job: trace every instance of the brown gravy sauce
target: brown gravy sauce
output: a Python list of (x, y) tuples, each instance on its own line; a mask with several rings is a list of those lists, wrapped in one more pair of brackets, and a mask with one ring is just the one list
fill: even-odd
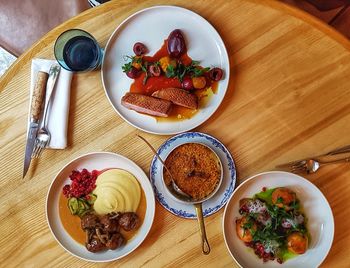
[[(81, 227), (81, 221), (79, 217), (71, 214), (68, 205), (68, 199), (64, 196), (62, 192), (61, 192), (59, 200), (59, 214), (61, 222), (64, 228), (71, 237), (80, 244), (85, 245), (85, 233)], [(141, 226), (145, 218), (146, 208), (147, 205), (145, 195), (141, 188), (141, 198), (140, 203), (136, 212), (140, 219), (140, 224)], [(139, 227), (138, 229), (127, 232), (121, 229), (121, 233), (127, 241), (133, 238), (138, 231)]]

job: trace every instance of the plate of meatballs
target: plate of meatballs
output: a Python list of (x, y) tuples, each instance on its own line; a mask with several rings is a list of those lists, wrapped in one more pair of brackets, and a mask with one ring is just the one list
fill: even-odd
[(152, 187), (146, 175), (140, 167), (126, 157), (114, 153), (104, 152), (95, 152), (80, 156), (69, 163), (60, 170), (54, 179), (49, 189), (46, 204), (46, 214), (49, 227), (54, 237), (61, 246), (72, 255), (87, 261), (96, 262), (107, 262), (119, 259), (129, 254), (139, 247), (147, 236), (152, 226), (155, 212), (155, 200)]

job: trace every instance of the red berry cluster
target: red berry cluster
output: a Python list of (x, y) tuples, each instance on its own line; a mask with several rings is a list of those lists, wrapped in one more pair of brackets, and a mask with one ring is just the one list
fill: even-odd
[(84, 197), (92, 192), (96, 186), (95, 183), (98, 175), (98, 171), (94, 170), (90, 173), (87, 169), (83, 169), (82, 171), (73, 170), (70, 176), (68, 177), (70, 178), (72, 182), (70, 185), (68, 184), (63, 187), (63, 192), (64, 196), (68, 198), (73, 197), (79, 198)]
[[(274, 254), (265, 252), (265, 249), (262, 243), (258, 242), (252, 242), (254, 241), (245, 243), (246, 245), (247, 246), (253, 248), (255, 253), (259, 258), (263, 259), (264, 262), (266, 262), (269, 260), (274, 260), (275, 258)], [(279, 261), (281, 261), (280, 258)]]

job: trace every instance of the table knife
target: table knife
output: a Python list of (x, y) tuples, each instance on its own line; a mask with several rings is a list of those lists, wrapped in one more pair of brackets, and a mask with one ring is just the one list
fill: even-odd
[(37, 75), (36, 81), (33, 92), (31, 105), (30, 112), (30, 121), (28, 130), (27, 135), (27, 140), (26, 145), (24, 162), (23, 177), (24, 178), (29, 168), (36, 138), (39, 126), (39, 123), (41, 115), (42, 108), (44, 100), (47, 82), (48, 77), (48, 73), (39, 71)]

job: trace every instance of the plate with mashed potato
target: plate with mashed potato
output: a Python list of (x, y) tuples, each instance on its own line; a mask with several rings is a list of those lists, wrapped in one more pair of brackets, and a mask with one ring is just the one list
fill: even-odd
[(155, 212), (155, 201), (152, 187), (146, 175), (140, 167), (130, 160), (118, 154), (106, 152), (97, 152), (80, 156), (69, 163), (58, 172), (49, 189), (46, 205), (46, 214), (49, 227), (55, 239), (69, 253), (86, 261), (99, 262), (105, 262), (117, 260), (127, 255), (133, 251), (144, 241), (152, 226)]

